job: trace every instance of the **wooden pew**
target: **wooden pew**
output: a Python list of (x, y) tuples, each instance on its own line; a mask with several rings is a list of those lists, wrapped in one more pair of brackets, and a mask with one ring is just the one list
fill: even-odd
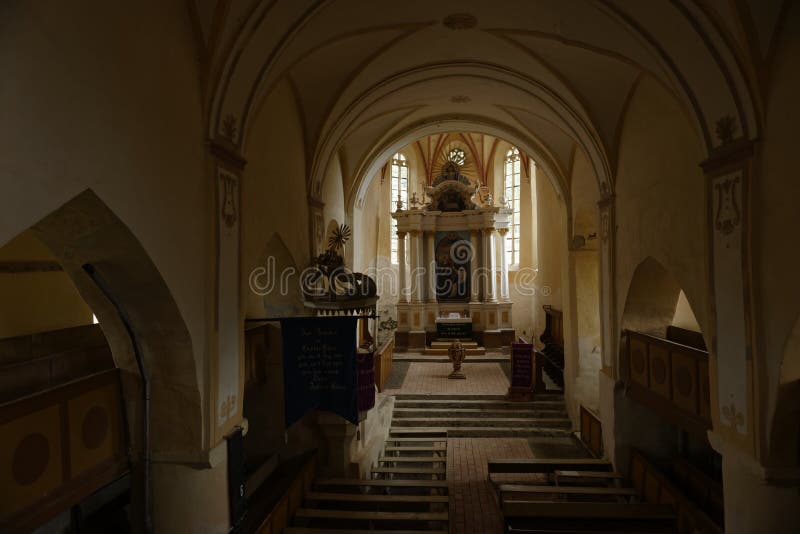
[(605, 471), (610, 471), (611, 465), (607, 460), (594, 458), (566, 459), (561, 459), (490, 459), (488, 462), (488, 472), (490, 476), (494, 473), (526, 473), (549, 474), (553, 473), (558, 470)]
[[(622, 498), (626, 500), (638, 498), (638, 493), (635, 488), (619, 487), (603, 487), (589, 486), (591, 487), (514, 484), (499, 484), (497, 488), (501, 501), (509, 500), (518, 501), (553, 500), (568, 500), (573, 497)], [(544, 497), (551, 497), (549, 500)]]
[(671, 482), (665, 474), (641, 452), (634, 450), (631, 459), (631, 465), (630, 476), (632, 484), (647, 501), (653, 503), (668, 504), (675, 507), (679, 532), (695, 532), (703, 534), (723, 534), (722, 526), (714, 522), (706, 512), (706, 503), (698, 504)]
[(675, 516), (672, 506), (646, 503), (607, 503), (585, 502), (548, 502), (505, 500), (502, 504), (502, 510), (509, 532), (542, 533), (621, 533), (625, 532), (652, 533), (675, 532)]

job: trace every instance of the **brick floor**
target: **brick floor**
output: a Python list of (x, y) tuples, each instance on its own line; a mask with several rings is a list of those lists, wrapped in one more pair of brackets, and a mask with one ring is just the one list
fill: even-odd
[(495, 395), (507, 393), (509, 382), (499, 363), (463, 363), (462, 370), (468, 378), (464, 380), (450, 379), (446, 378), (452, 371), (452, 365), (448, 363), (438, 363), (412, 362), (400, 389), (389, 390), (385, 392), (391, 394), (401, 393), (416, 394), (435, 393), (458, 394), (490, 394)]
[(500, 534), (503, 530), (502, 516), (491, 484), (488, 480), (487, 459), (492, 458), (533, 458), (527, 439), (519, 438), (449, 438), (447, 454), (447, 479), (449, 483), (450, 504), (449, 509), (450, 534)]

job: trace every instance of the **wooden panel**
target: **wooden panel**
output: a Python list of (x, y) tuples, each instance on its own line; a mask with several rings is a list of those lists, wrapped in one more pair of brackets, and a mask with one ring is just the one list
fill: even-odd
[(698, 362), (698, 378), (699, 386), (698, 390), (699, 396), (699, 415), (704, 420), (710, 421), (711, 417), (710, 398), (709, 371), (708, 360), (702, 361), (702, 360)]
[(634, 399), (677, 426), (705, 440), (707, 430), (711, 428), (709, 399), (708, 366), (708, 354), (701, 350), (638, 332), (625, 331), (623, 339), (627, 345), (627, 360), (622, 359), (623, 374), (630, 396)]
[(639, 451), (634, 451), (631, 458), (631, 475), (633, 486), (640, 490), (641, 495), (650, 503), (667, 504), (673, 506), (677, 512), (679, 532), (687, 532), (703, 534), (722, 534), (722, 530), (705, 512), (706, 507), (705, 503), (696, 503), (673, 484), (664, 473), (663, 473)]
[(70, 442), (71, 472), (74, 478), (116, 457), (122, 449), (123, 439), (120, 416), (114, 414), (119, 412), (122, 400), (117, 385), (109, 384), (76, 397), (68, 401), (68, 409), (70, 428)]
[(672, 367), (671, 371), (672, 379), (672, 400), (678, 407), (692, 413), (699, 414), (698, 397), (698, 383), (697, 360), (690, 355), (679, 351), (672, 351)]
[(671, 390), (669, 351), (664, 347), (654, 344), (650, 344), (648, 349), (649, 355), (649, 366), (650, 388), (651, 390), (668, 399), (670, 398)]
[(644, 489), (646, 466), (642, 457), (636, 454), (633, 454), (631, 462), (631, 468), (630, 473), (632, 485), (638, 490), (640, 494), (644, 494)]
[(23, 415), (0, 426), (0, 486), (3, 490), (3, 497), (0, 501), (0, 518), (6, 519), (18, 512), (33, 505), (44, 497), (55, 492), (65, 481), (65, 467), (63, 461), (61, 423), (62, 417), (60, 404), (54, 403), (43, 409)]
[(591, 411), (581, 404), (580, 409), (580, 433), (581, 441), (583, 441), (596, 458), (602, 457), (602, 426), (599, 418)]
[(639, 338), (630, 337), (629, 340), (629, 354), (630, 376), (631, 380), (645, 387), (649, 387), (649, 372), (648, 349), (647, 344)]
[(0, 530), (31, 530), (123, 474), (128, 469), (121, 389), (117, 370), (112, 370), (93, 375), (38, 394), (0, 405), (0, 484), (5, 498), (0, 499)]

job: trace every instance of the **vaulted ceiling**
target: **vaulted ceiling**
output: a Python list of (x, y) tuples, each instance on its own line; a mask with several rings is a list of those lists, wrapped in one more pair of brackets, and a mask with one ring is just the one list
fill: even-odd
[(393, 151), (419, 137), (444, 130), (468, 130), (502, 136), (536, 157), (541, 166), (567, 190), (571, 157), (576, 149), (588, 155), (602, 192), (612, 192), (621, 121), (629, 96), (640, 77), (652, 77), (679, 102), (707, 152), (719, 145), (714, 126), (723, 116), (736, 119), (736, 137), (757, 137), (767, 69), (785, 0), (454, 0), (450, 1), (406, 0), (402, 2), (365, 0), (193, 0), (193, 17), (206, 68), (210, 138), (224, 138), (247, 156), (249, 129), (266, 96), (279, 83), (288, 82), (296, 95), (308, 156), (311, 194), (318, 192), (327, 167), (338, 155), (353, 186), (347, 197), (358, 197), (360, 178), (376, 171)]

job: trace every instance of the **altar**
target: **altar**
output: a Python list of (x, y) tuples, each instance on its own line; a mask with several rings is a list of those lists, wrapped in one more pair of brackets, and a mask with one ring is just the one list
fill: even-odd
[[(399, 292), (397, 308), (398, 327), (394, 336), (397, 349), (421, 349), (437, 338), (453, 338), (452, 333), (470, 333), (457, 338), (471, 339), (489, 348), (510, 345), (514, 338), (505, 249), (505, 236), (508, 231), (512, 212), (504, 206), (495, 206), (490, 196), (481, 201), (478, 190), (466, 176), (460, 174), (458, 165), (451, 162), (444, 166), (442, 174), (426, 189), (427, 203), (416, 203), (409, 207), (400, 206), (391, 216), (397, 221)], [(452, 335), (443, 335), (447, 330)]]
[(436, 333), (439, 340), (457, 339), (464, 340), (468, 340), (472, 339), (472, 319), (468, 317), (462, 317), (440, 317), (435, 319), (436, 327)]

